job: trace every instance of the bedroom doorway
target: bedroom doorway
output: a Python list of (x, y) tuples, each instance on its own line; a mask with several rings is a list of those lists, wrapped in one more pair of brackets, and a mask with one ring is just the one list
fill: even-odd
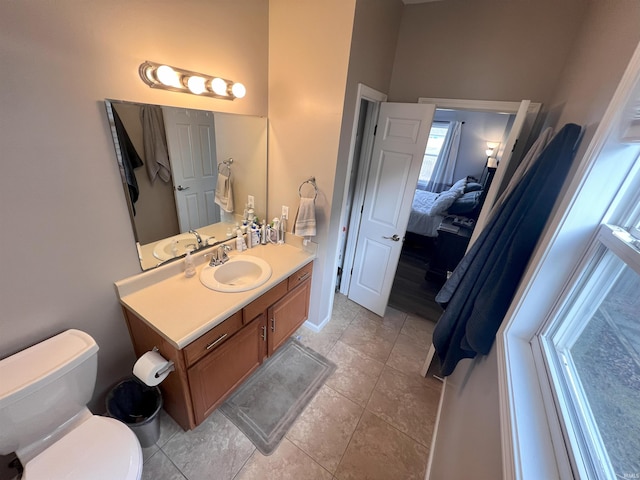
[[(354, 121), (350, 160), (352, 169), (351, 175), (347, 180), (348, 189), (345, 193), (341, 219), (342, 241), (340, 245), (337, 262), (338, 270), (336, 289), (352, 298), (352, 275), (356, 258), (358, 254), (356, 246), (360, 236), (365, 196), (371, 193), (367, 187), (373, 141), (373, 136), (367, 137), (362, 129), (363, 123), (362, 114), (371, 115), (369, 108), (373, 105), (377, 107), (387, 98), (383, 94), (360, 84)], [(527, 139), (539, 110), (541, 104), (532, 104), (524, 108), (519, 102), (496, 102), (438, 99), (420, 99), (420, 103), (431, 103), (439, 108), (468, 110), (480, 112), (499, 112), (516, 114), (520, 109), (519, 120), (522, 131), (515, 132), (512, 127), (513, 143), (509, 146), (510, 139), (502, 139), (501, 150), (498, 154), (503, 171), (509, 171), (507, 158), (513, 153), (517, 156), (525, 149), (524, 141), (514, 147), (516, 138)], [(353, 298), (356, 302), (368, 309), (383, 315), (389, 299), (390, 290), (386, 293), (379, 291), (373, 293), (374, 300)], [(395, 265), (389, 265), (384, 269), (376, 268), (374, 273), (378, 275), (377, 286), (385, 281), (393, 283), (398, 264), (396, 260)], [(491, 187), (497, 189), (494, 198), (501, 186), (497, 181)], [(362, 109), (363, 100), (371, 103), (366, 109)], [(353, 157), (356, 150), (360, 153), (359, 162)], [(404, 231), (397, 234), (401, 239), (404, 235)], [(407, 213), (410, 208), (410, 201), (407, 207)], [(362, 134), (358, 138), (358, 130)], [(356, 146), (357, 141), (362, 143)]]

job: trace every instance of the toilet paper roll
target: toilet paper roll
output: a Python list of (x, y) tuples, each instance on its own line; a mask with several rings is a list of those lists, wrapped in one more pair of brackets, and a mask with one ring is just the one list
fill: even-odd
[(170, 372), (170, 362), (168, 361), (157, 352), (153, 351), (148, 351), (139, 358), (134, 365), (133, 370), (133, 374), (148, 386), (155, 386), (162, 382), (167, 377)]

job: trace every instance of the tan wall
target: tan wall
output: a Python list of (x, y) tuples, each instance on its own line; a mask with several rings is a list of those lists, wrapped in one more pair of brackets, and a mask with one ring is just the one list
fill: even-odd
[[(637, 27), (640, 16), (640, 4), (633, 0), (623, 0), (618, 2), (593, 0), (587, 3), (588, 7), (577, 38), (567, 58), (567, 66), (557, 83), (558, 87), (553, 96), (553, 105), (563, 107), (557, 109), (556, 122), (559, 127), (569, 121), (588, 126), (587, 135), (582, 141), (577, 158), (582, 156), (617, 86), (627, 64), (640, 39), (640, 31)], [(502, 477), (498, 388), (497, 354), (494, 347), (488, 356), (474, 366), (469, 360), (463, 360), (447, 381), (442, 403), (443, 407), (436, 442), (434, 446), (434, 458), (430, 479), (452, 478), (465, 478), (471, 471), (476, 480), (494, 480)]]
[[(0, 3), (0, 38), (3, 79), (0, 95), (3, 123), (0, 134), (2, 148), (0, 262), (3, 269), (0, 288), (0, 358), (65, 329), (78, 328), (92, 334), (100, 346), (98, 379), (94, 407), (103, 408), (98, 399), (113, 382), (130, 372), (134, 359), (126, 328), (114, 291), (113, 282), (140, 271), (103, 101), (110, 98), (258, 115), (267, 115), (268, 0), (187, 0), (179, 2), (155, 2), (128, 0), (82, 2), (67, 0), (53, 2), (29, 0)], [(138, 66), (145, 60), (159, 61), (244, 82), (248, 90), (246, 98), (232, 102), (151, 89), (138, 78)]]
[(506, 1), (502, 0), (448, 0), (408, 6), (404, 8), (389, 97), (390, 101), (416, 102), (419, 96), (429, 97), (516, 101), (523, 99), (546, 103), (550, 100), (583, 16), (585, 2), (581, 0)]
[(319, 245), (312, 286), (309, 321), (317, 325), (328, 317), (331, 307), (328, 300), (332, 294), (331, 285), (334, 276), (335, 260), (331, 253), (329, 221), (331, 212), (341, 121), (343, 110), (355, 0), (327, 0), (320, 2), (309, 0), (271, 0), (269, 10), (269, 163), (268, 203), (269, 217), (280, 216), (282, 204), (289, 206), (288, 232), (292, 230), (299, 199), (298, 186), (310, 176), (315, 176), (319, 190), (316, 203), (317, 234), (314, 239)]
[(570, 122), (585, 126), (585, 133), (578, 152), (579, 157), (584, 153), (614, 93), (620, 79), (640, 39), (640, 2), (633, 0), (590, 0), (589, 11), (581, 27), (579, 40), (574, 47), (566, 63), (564, 71), (550, 102), (547, 123), (559, 127)]

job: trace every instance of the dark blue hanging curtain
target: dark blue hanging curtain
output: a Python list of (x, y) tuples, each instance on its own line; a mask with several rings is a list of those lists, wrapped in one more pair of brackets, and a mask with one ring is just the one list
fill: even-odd
[(478, 354), (485, 355), (489, 353), (500, 325), (509, 307), (522, 276), (571, 167), (582, 128), (574, 124), (567, 124), (557, 134), (491, 218), (474, 244), (435, 298), (445, 309), (434, 330), (433, 343), (440, 361), (442, 375), (449, 376), (462, 358), (473, 358)]

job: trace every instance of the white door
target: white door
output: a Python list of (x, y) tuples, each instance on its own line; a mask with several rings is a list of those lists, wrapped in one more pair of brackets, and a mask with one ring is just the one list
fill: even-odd
[(501, 187), (512, 156), (513, 150), (516, 142), (522, 133), (522, 129), (526, 120), (530, 104), (530, 100), (523, 100), (519, 107), (511, 129), (502, 149), (497, 155), (498, 165), (492, 182), (484, 202), (483, 207), (479, 215), (470, 241), (467, 250), (471, 247), (488, 221), (488, 217), (499, 192), (503, 190)]
[(215, 191), (217, 176), (217, 169), (214, 120), (212, 112), (163, 107), (163, 111), (174, 186), (174, 191), (181, 233), (221, 221), (219, 210), (215, 203)]
[(381, 106), (363, 207), (348, 298), (383, 317), (387, 305), (402, 247), (402, 242), (407, 226), (411, 207), (436, 105), (382, 103)]

